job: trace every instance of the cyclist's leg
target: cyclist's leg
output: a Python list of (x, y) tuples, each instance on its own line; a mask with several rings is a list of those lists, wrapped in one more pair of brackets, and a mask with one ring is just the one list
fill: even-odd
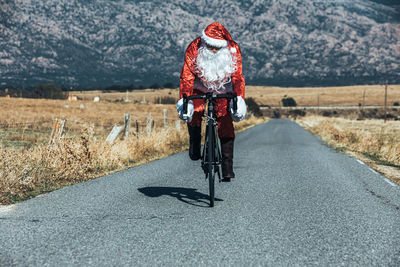
[(221, 144), (222, 164), (222, 176), (225, 178), (234, 178), (235, 176), (233, 169), (234, 142), (234, 136), (235, 138), (233, 127), (232, 119), (230, 114), (220, 118), (218, 122), (218, 133), (220, 140)]
[(194, 100), (193, 99), (195, 110), (192, 117), (192, 121), (188, 124), (188, 130), (190, 138), (189, 156), (192, 160), (196, 160), (200, 159), (201, 155), (201, 128), (202, 116), (204, 112), (204, 100), (198, 99)]
[(234, 143), (235, 136), (232, 118), (227, 106), (227, 102), (224, 98), (225, 101), (220, 101), (216, 109), (217, 118), (218, 126), (218, 135), (220, 139), (221, 143), (222, 165), (222, 176), (229, 179), (235, 177), (233, 170), (233, 165)]
[(228, 100), (226, 99), (217, 99), (215, 105), (215, 112), (217, 120), (218, 126), (218, 135), (220, 139), (223, 138), (235, 138), (235, 136), (232, 118), (228, 106)]

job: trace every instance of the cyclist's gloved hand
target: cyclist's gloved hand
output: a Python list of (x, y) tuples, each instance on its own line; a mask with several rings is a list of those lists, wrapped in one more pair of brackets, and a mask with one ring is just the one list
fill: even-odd
[(190, 100), (189, 99), (187, 110), (187, 114), (183, 114), (183, 98), (177, 102), (177, 110), (179, 118), (187, 122), (191, 122), (194, 111), (194, 106), (192, 101)]
[(230, 101), (230, 109), (232, 116), (233, 121), (237, 122), (242, 121), (245, 117), (247, 110), (246, 104), (244, 100), (241, 96), (238, 96), (237, 99), (237, 108), (236, 112), (234, 112), (233, 107), (233, 101), (234, 100)]

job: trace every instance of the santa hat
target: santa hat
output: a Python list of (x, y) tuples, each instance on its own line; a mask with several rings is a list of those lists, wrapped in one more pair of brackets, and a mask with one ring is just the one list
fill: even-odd
[(217, 22), (213, 22), (213, 23), (207, 26), (205, 30), (203, 30), (201, 38), (209, 45), (214, 47), (218, 47), (220, 48), (225, 47), (228, 45), (228, 41), (232, 41), (232, 37), (231, 36), (225, 27), (221, 24)]

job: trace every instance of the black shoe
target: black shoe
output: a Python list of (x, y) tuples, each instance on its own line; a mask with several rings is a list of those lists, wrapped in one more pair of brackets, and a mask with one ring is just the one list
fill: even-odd
[(191, 160), (199, 160), (201, 157), (201, 126), (192, 126), (188, 125), (188, 128), (190, 139), (189, 156)]
[(234, 142), (234, 138), (222, 138), (220, 139), (221, 143), (222, 165), (221, 164), (222, 169), (222, 175), (224, 179), (230, 179), (235, 177), (235, 175), (233, 171), (233, 160)]
[(224, 178), (220, 181), (225, 182), (231, 182), (231, 178)]

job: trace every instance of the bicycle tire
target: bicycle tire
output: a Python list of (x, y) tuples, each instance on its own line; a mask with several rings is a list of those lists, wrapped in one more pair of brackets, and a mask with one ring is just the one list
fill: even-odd
[(215, 187), (214, 189), (215, 183), (214, 161), (215, 157), (215, 138), (213, 128), (212, 121), (210, 121), (208, 127), (208, 157), (207, 161), (208, 167), (209, 192), (210, 206), (210, 207), (214, 207), (215, 191)]

